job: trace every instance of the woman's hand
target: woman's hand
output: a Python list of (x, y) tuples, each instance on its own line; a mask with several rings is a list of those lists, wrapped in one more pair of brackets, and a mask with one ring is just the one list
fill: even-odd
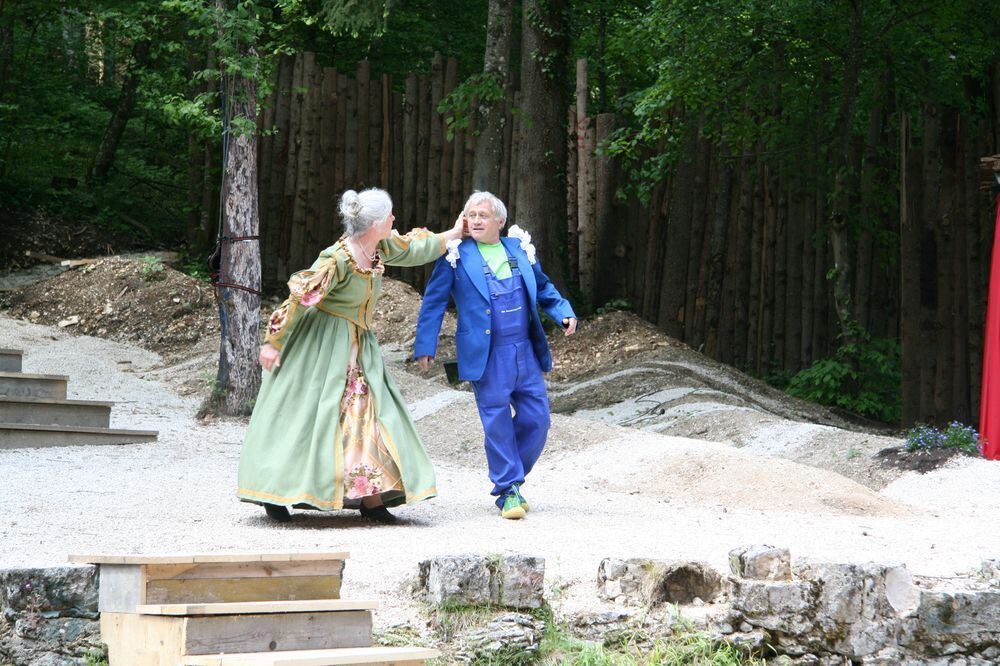
[(576, 331), (578, 322), (576, 318), (564, 318), (562, 322), (564, 329), (564, 335), (567, 336), (573, 335)]
[(442, 234), (449, 240), (460, 239), (468, 235), (464, 211), (457, 217), (452, 228)]
[(263, 369), (270, 372), (274, 367), (280, 367), (281, 361), (280, 357), (281, 353), (275, 346), (270, 343), (265, 343), (261, 348), (259, 356), (259, 362)]

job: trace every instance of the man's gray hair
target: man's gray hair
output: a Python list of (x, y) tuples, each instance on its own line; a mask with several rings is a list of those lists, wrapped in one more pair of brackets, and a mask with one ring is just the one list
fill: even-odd
[(498, 197), (487, 191), (474, 191), (465, 204), (463, 209), (463, 213), (467, 212), (471, 206), (480, 204), (485, 201), (489, 203), (494, 216), (498, 218), (502, 221), (506, 221), (507, 217), (507, 210), (505, 205)]
[(391, 213), (392, 207), (391, 197), (386, 191), (378, 188), (370, 188), (359, 193), (353, 190), (345, 191), (340, 202), (340, 211), (345, 229), (349, 236), (355, 236), (367, 232), (375, 223), (383, 220)]

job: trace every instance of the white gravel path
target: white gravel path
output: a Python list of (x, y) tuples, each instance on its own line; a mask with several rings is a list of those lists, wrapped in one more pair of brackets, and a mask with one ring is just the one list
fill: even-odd
[(425, 426), (438, 419), (434, 432), (457, 433), (428, 444), (437, 469), (439, 498), (397, 510), (408, 524), (394, 527), (372, 526), (352, 512), (325, 514), (298, 512), (290, 525), (269, 524), (258, 507), (236, 501), (235, 478), (244, 424), (238, 421), (200, 425), (194, 418), (197, 400), (175, 395), (161, 381), (141, 377), (160, 361), (154, 354), (135, 348), (0, 317), (0, 346), (25, 349), (25, 371), (69, 374), (71, 398), (116, 400), (113, 421), (116, 426), (160, 430), (159, 442), (143, 445), (0, 450), (0, 567), (60, 565), (70, 553), (343, 550), (353, 553), (345, 575), (345, 597), (379, 597), (385, 607), (376, 619), (380, 627), (406, 619), (419, 609), (405, 588), (421, 559), (440, 554), (518, 552), (546, 557), (548, 586), (567, 589), (552, 600), (566, 610), (602, 607), (593, 591), (598, 564), (605, 556), (703, 559), (724, 571), (729, 549), (754, 542), (790, 546), (794, 557), (905, 562), (917, 574), (948, 575), (969, 570), (986, 557), (1000, 556), (1000, 531), (993, 529), (1000, 504), (1000, 466), (972, 459), (926, 476), (906, 475), (878, 494), (833, 473), (716, 444), (562, 418), (554, 419), (551, 448), (524, 488), (533, 510), (523, 522), (502, 521), (489, 499), (485, 466), (457, 453), (460, 430), (476, 430), (465, 392), (442, 391), (441, 384), (410, 375), (400, 382)]

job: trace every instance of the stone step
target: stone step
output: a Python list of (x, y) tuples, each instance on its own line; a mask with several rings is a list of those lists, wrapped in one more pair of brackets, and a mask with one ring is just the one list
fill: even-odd
[(157, 431), (127, 430), (77, 426), (41, 425), (4, 423), (0, 422), (0, 449), (27, 448), (39, 448), (61, 446), (127, 444), (155, 441), (158, 435)]
[(11, 349), (0, 349), (0, 372), (21, 372), (22, 366), (22, 351)]
[(280, 651), (252, 653), (185, 656), (181, 662), (182, 666), (333, 666), (363, 664), (390, 666), (414, 666), (423, 665), (424, 661), (440, 657), (440, 652), (433, 649), (409, 647), (366, 647), (323, 650)]
[(102, 428), (110, 428), (110, 412), (114, 403), (110, 402), (55, 399), (47, 398), (13, 397), (0, 396), (0, 423), (10, 423), (44, 425), (79, 426)]
[(26, 397), (56, 399), (66, 399), (68, 376), (33, 374), (15, 372), (0, 372), (0, 396), (17, 397)]
[[(176, 664), (185, 655), (207, 655), (371, 647), (372, 613), (368, 610), (329, 611), (178, 616), (104, 612), (100, 616), (102, 638), (109, 648), (110, 663), (137, 666), (141, 664)], [(152, 651), (159, 661), (148, 660), (143, 656)]]

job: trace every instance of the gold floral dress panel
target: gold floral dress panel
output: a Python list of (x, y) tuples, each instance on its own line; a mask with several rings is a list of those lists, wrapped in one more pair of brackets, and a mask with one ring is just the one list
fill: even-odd
[(341, 401), (340, 420), (341, 445), (343, 452), (343, 471), (344, 499), (355, 500), (392, 491), (403, 491), (400, 473), (383, 440), (377, 421), (370, 391), (360, 366), (352, 365), (348, 372), (346, 387)]

